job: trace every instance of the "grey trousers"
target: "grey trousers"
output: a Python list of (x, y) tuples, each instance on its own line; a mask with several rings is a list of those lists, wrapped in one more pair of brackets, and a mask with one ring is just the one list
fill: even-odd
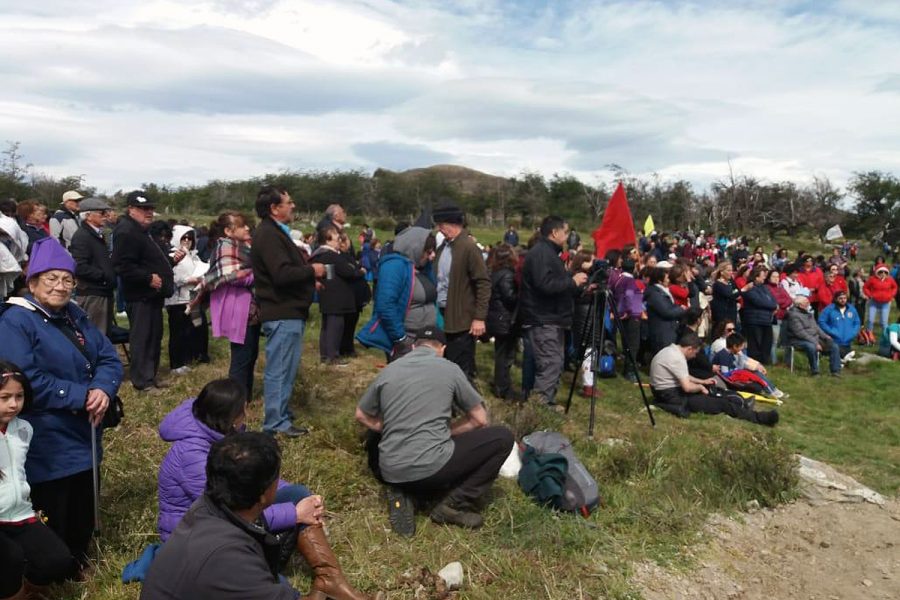
[(112, 297), (96, 296), (77, 296), (75, 299), (76, 303), (85, 311), (90, 322), (106, 336), (113, 319), (113, 306), (114, 300)]
[(555, 404), (555, 398), (564, 365), (564, 347), (565, 331), (562, 327), (550, 325), (528, 327), (524, 332), (528, 336), (533, 351), (535, 366), (535, 379), (532, 391), (538, 393), (545, 404)]

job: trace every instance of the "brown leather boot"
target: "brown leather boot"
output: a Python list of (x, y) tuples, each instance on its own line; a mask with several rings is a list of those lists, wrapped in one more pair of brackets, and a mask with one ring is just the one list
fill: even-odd
[(315, 577), (310, 594), (306, 597), (312, 600), (325, 600), (326, 598), (334, 600), (372, 600), (371, 596), (362, 593), (352, 587), (346, 579), (332, 550), (321, 526), (308, 526), (299, 533), (297, 546), (298, 550), (315, 572)]

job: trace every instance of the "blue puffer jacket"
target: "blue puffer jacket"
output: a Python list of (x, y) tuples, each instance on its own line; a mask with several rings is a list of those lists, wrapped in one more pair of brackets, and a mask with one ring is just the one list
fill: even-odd
[(412, 261), (401, 254), (393, 253), (382, 257), (378, 265), (379, 280), (376, 286), (372, 318), (357, 333), (356, 338), (363, 346), (378, 348), (386, 352), (391, 352), (395, 342), (403, 338), (405, 334), (404, 322), (411, 294), (414, 269)]
[(764, 326), (773, 324), (774, 314), (778, 306), (776, 301), (767, 286), (763, 285), (755, 285), (748, 290), (741, 293), (744, 301), (743, 309), (741, 311), (741, 321), (743, 324)]
[(86, 357), (52, 321), (64, 317), (47, 312), (29, 295), (24, 298), (11, 298), (2, 308), (0, 319), (0, 357), (19, 366), (30, 382), (34, 392), (34, 404), (20, 415), (31, 424), (34, 432), (27, 458), (26, 468), (29, 484), (34, 484), (59, 479), (91, 469), (91, 427), (84, 407), (89, 389), (101, 389), (112, 399), (117, 393), (123, 374), (123, 367), (114, 348), (107, 338), (91, 324), (86, 315), (74, 302), (70, 302), (64, 309), (84, 336)]
[[(161, 463), (158, 480), (158, 494), (159, 506), (158, 529), (162, 541), (166, 541), (195, 500), (203, 494), (206, 481), (206, 469), (207, 456), (213, 443), (223, 438), (223, 434), (211, 429), (195, 418), (192, 412), (194, 397), (184, 401), (164, 418), (159, 428), (160, 438), (174, 444)], [(267, 508), (263, 513), (270, 531), (279, 531), (288, 528), (296, 522), (296, 511), (294, 505), (289, 503), (277, 503)], [(279, 479), (278, 489), (287, 484)]]
[(849, 304), (845, 307), (845, 311), (842, 315), (836, 304), (831, 303), (820, 314), (818, 320), (819, 325), (839, 346), (849, 346), (856, 337), (860, 329), (861, 323), (859, 315), (854, 307)]

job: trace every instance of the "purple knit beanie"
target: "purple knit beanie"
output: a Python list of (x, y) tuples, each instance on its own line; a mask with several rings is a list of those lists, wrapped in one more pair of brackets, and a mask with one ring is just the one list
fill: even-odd
[(34, 242), (30, 255), (26, 279), (28, 280), (44, 272), (51, 270), (63, 270), (74, 274), (76, 265), (72, 257), (54, 237), (46, 237)]

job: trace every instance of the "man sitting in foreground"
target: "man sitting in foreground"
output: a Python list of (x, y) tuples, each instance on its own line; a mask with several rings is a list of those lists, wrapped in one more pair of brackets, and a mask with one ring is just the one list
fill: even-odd
[(670, 413), (685, 418), (696, 412), (711, 414), (725, 413), (732, 417), (770, 426), (774, 426), (780, 419), (776, 410), (757, 412), (746, 407), (741, 398), (732, 395), (710, 394), (710, 388), (716, 384), (714, 379), (698, 379), (690, 376), (687, 362), (702, 350), (703, 343), (697, 334), (691, 331), (685, 331), (680, 337), (677, 343), (669, 345), (658, 352), (651, 361), (650, 372), (651, 386), (656, 405)]
[[(194, 503), (157, 555), (146, 577), (141, 594), (141, 600), (194, 600), (204, 598), (227, 600), (297, 600), (301, 595), (278, 576), (279, 540), (259, 524), (263, 510), (274, 502), (281, 465), (280, 454), (276, 440), (263, 432), (231, 434), (212, 445), (207, 460), (205, 493)], [(331, 552), (318, 548), (316, 564), (310, 565), (319, 577), (338, 563)], [(324, 509), (320, 504), (302, 520), (308, 529), (320, 526)], [(361, 600), (369, 596), (338, 590), (333, 597), (345, 600)], [(327, 595), (315, 585), (310, 598), (323, 598)]]
[[(409, 494), (442, 492), (445, 496), (429, 515), (434, 522), (478, 529), (484, 522), (478, 510), (481, 498), (489, 489), (512, 447), (514, 435), (503, 426), (490, 426), (483, 401), (459, 366), (442, 358), (445, 346), (443, 333), (438, 330), (423, 330), (417, 334), (413, 351), (386, 367), (365, 392), (356, 410), (356, 419), (370, 430), (368, 445), (370, 467), (378, 479), (392, 486), (388, 491), (390, 523), (396, 532), (409, 537), (415, 533), (414, 508)], [(463, 415), (452, 422), (453, 413)]]

